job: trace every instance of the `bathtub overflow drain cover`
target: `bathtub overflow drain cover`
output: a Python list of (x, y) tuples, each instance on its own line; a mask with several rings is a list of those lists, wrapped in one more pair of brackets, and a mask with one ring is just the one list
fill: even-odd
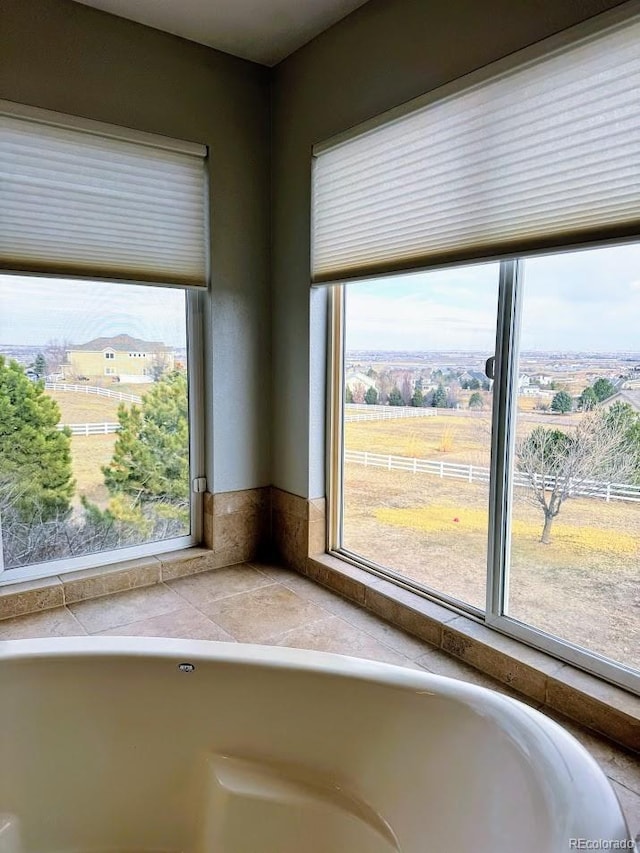
[(178, 665), (178, 669), (182, 672), (186, 673), (190, 673), (194, 671), (195, 670), (195, 666), (193, 664), (189, 663), (181, 663)]

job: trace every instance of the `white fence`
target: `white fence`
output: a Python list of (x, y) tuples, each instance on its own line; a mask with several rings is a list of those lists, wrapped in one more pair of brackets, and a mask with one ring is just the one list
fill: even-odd
[(123, 402), (141, 403), (143, 399), (139, 396), (103, 388), (93, 386), (63, 383), (45, 382), (45, 389), (57, 392), (72, 392), (89, 394), (107, 398), (116, 399)]
[[(366, 466), (436, 475), (442, 478), (452, 478), (472, 482), (489, 483), (490, 470), (484, 467), (433, 460), (379, 454), (363, 451), (345, 450), (345, 461)], [(614, 500), (640, 502), (640, 486), (627, 484), (609, 483), (592, 480), (580, 481), (571, 492), (572, 496), (592, 497), (606, 500), (608, 502)], [(530, 482), (527, 476), (517, 472), (513, 479), (515, 487), (528, 487)], [(549, 488), (553, 487), (553, 478), (547, 477), (544, 484)], [(536, 484), (540, 485), (542, 478), (537, 478)]]
[(61, 431), (67, 426), (73, 435), (82, 435), (87, 436), (105, 434), (111, 434), (117, 432), (120, 428), (120, 423), (85, 423), (83, 424), (58, 424), (58, 430)]
[(424, 408), (420, 407), (392, 406), (357, 404), (345, 404), (345, 422), (381, 420), (416, 417), (431, 417), (437, 415), (439, 411), (435, 408), (429, 407)]

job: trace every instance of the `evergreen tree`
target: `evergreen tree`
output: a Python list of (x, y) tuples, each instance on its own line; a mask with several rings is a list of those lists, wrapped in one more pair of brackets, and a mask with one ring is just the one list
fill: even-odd
[(47, 371), (46, 368), (46, 361), (42, 353), (39, 353), (36, 358), (34, 364), (34, 370), (38, 377), (41, 378), (45, 376)]
[(353, 394), (349, 386), (347, 384), (345, 387), (345, 403), (348, 404), (353, 404), (354, 400), (353, 398)]
[(128, 409), (121, 404), (117, 413), (120, 426), (112, 460), (108, 466), (103, 467), (104, 481), (112, 497), (108, 511), (118, 520), (143, 522), (154, 514), (186, 521), (188, 517), (190, 492), (189, 471), (189, 446), (187, 380), (186, 375), (179, 371), (174, 371), (162, 377), (142, 399), (141, 407), (133, 405)]
[(376, 389), (371, 385), (366, 391), (364, 396), (364, 400), (366, 404), (371, 405), (376, 405), (378, 401), (378, 393)]
[(431, 404), (433, 407), (442, 408), (447, 408), (447, 395), (444, 387), (441, 383), (433, 393)]
[(471, 409), (481, 409), (485, 406), (481, 395), (478, 391), (471, 394), (469, 399), (468, 406)]
[(571, 411), (573, 406), (573, 402), (571, 396), (565, 391), (560, 391), (554, 395), (551, 404), (551, 410), (558, 413), (567, 413)]
[(70, 500), (74, 493), (75, 484), (72, 478), (70, 436), (69, 429), (58, 430), (60, 411), (56, 402), (45, 394), (41, 383), (33, 383), (25, 375), (22, 367), (15, 361), (8, 362), (0, 355), (0, 482), (11, 485), (12, 493), (11, 508), (19, 520), (25, 522), (44, 522), (65, 516), (70, 511)]
[(422, 382), (419, 378), (415, 384), (414, 392), (411, 398), (411, 406), (416, 407), (424, 407), (424, 396), (422, 388)]
[(394, 386), (389, 393), (388, 398), (388, 404), (391, 406), (404, 406), (404, 401), (401, 393), (397, 386)]
[(613, 395), (616, 391), (615, 387), (611, 382), (611, 381), (605, 378), (599, 378), (594, 383), (592, 387), (593, 391), (599, 402), (603, 401)]
[(595, 407), (598, 401), (598, 398), (592, 387), (586, 387), (582, 392), (578, 398), (578, 408), (583, 411), (590, 411)]

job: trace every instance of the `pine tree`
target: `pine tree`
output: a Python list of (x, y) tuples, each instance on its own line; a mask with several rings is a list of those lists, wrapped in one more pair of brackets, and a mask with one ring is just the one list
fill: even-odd
[(189, 445), (187, 379), (185, 373), (174, 371), (162, 377), (143, 398), (141, 406), (132, 405), (129, 409), (121, 405), (117, 413), (120, 426), (112, 460), (108, 466), (103, 467), (104, 481), (112, 497), (108, 511), (118, 520), (142, 523), (154, 514), (186, 521), (188, 517), (190, 488), (189, 477)]
[(388, 404), (391, 406), (404, 406), (404, 401), (401, 393), (397, 386), (394, 386), (389, 393), (388, 398)]
[(70, 511), (70, 500), (74, 494), (75, 484), (72, 478), (70, 435), (69, 429), (59, 430), (60, 411), (56, 402), (45, 394), (42, 384), (31, 382), (25, 375), (22, 367), (15, 361), (8, 362), (0, 356), (0, 488), (6, 490), (10, 486), (12, 491), (11, 508), (21, 522), (44, 522), (65, 516)]
[(447, 395), (445, 389), (441, 383), (433, 393), (431, 404), (433, 407), (442, 408), (447, 408)]
[(45, 376), (47, 371), (46, 362), (43, 354), (39, 353), (36, 357), (34, 364), (34, 371), (38, 377), (41, 378)]
[(573, 402), (571, 396), (565, 391), (560, 391), (554, 395), (551, 404), (551, 410), (562, 414), (570, 412), (573, 406)]
[(378, 401), (378, 393), (376, 389), (371, 385), (366, 391), (364, 396), (364, 400), (366, 404), (371, 405), (376, 405)]

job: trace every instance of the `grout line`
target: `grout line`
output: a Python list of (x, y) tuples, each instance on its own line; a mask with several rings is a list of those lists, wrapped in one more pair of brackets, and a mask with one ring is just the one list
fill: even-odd
[[(230, 599), (242, 595), (248, 594), (277, 584), (278, 582), (270, 579), (270, 583), (262, 584), (243, 591), (222, 595), (208, 601), (207, 604), (212, 604), (216, 602)], [(178, 595), (189, 604), (200, 612), (207, 614), (202, 611), (200, 606), (190, 601), (178, 590), (173, 589), (168, 583), (164, 584), (173, 592)], [(183, 580), (189, 577), (195, 577), (195, 575), (191, 576), (185, 576), (185, 578), (172, 579), (176, 581)], [(216, 569), (211, 571), (220, 571)]]
[(89, 633), (85, 627), (78, 618), (71, 610), (68, 606), (64, 605), (62, 609), (64, 609), (79, 626), (87, 637)]

